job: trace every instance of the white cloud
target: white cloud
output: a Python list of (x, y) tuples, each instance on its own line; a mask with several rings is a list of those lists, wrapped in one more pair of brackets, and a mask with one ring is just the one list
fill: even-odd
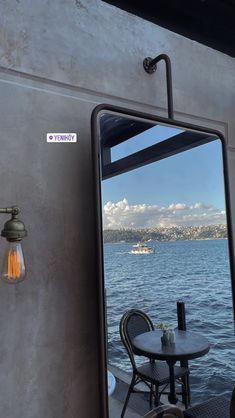
[(167, 207), (171, 210), (183, 210), (188, 208), (188, 206), (186, 204), (182, 203), (173, 203), (171, 204)]
[(184, 203), (173, 203), (168, 206), (142, 204), (130, 205), (125, 197), (123, 200), (115, 203), (113, 202), (108, 202), (104, 205), (103, 212), (103, 219), (104, 227), (112, 229), (125, 228), (149, 228), (162, 226), (165, 227), (181, 225), (195, 225), (218, 224), (226, 222), (225, 211), (216, 208), (212, 206), (205, 205), (202, 203), (194, 203), (189, 206)]
[(203, 203), (199, 202), (197, 203), (196, 203), (190, 206), (190, 209), (211, 209), (214, 207), (205, 205)]

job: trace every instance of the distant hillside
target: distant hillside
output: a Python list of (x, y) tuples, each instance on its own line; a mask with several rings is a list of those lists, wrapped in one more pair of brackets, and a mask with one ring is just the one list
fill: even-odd
[(124, 241), (125, 242), (134, 242), (151, 240), (164, 241), (189, 240), (204, 239), (222, 239), (227, 238), (227, 226), (223, 224), (218, 225), (194, 226), (179, 226), (164, 228), (163, 227), (147, 229), (121, 229), (115, 230), (107, 229), (103, 231), (104, 237), (104, 243), (112, 243)]

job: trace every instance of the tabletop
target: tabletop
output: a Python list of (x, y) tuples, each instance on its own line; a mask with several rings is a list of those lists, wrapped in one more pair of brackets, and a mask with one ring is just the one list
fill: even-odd
[(188, 360), (200, 357), (204, 355), (209, 351), (210, 347), (209, 341), (204, 337), (197, 333), (189, 331), (181, 331), (177, 329), (173, 331), (175, 331), (175, 343), (168, 346), (162, 346), (161, 340), (162, 332), (159, 330), (150, 331), (139, 335), (134, 338), (132, 342), (133, 348), (135, 354), (142, 355), (153, 359), (166, 360), (172, 360), (177, 361)]

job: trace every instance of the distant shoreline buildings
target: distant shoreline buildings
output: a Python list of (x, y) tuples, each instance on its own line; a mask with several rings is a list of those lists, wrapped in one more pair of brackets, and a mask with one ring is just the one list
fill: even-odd
[(129, 242), (133, 242), (153, 240), (158, 241), (167, 241), (190, 240), (197, 240), (220, 239), (227, 239), (227, 224), (220, 224), (218, 225), (187, 226), (158, 227), (146, 229), (106, 229), (103, 231), (104, 241), (106, 243)]

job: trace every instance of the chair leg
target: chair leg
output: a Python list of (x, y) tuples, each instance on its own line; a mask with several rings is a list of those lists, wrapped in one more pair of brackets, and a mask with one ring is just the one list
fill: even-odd
[(132, 380), (128, 390), (124, 405), (121, 413), (121, 418), (123, 418), (126, 410), (127, 405), (129, 401), (130, 396), (133, 391), (133, 389), (135, 385), (135, 375), (133, 374)]
[(149, 402), (150, 410), (151, 410), (153, 406), (153, 401), (152, 403), (153, 399), (154, 390), (154, 386), (151, 382), (149, 397)]
[(154, 395), (155, 401), (154, 400), (155, 406), (159, 406), (159, 400), (160, 402), (159, 395), (159, 387), (155, 385), (154, 390), (155, 388), (154, 392), (155, 396)]

